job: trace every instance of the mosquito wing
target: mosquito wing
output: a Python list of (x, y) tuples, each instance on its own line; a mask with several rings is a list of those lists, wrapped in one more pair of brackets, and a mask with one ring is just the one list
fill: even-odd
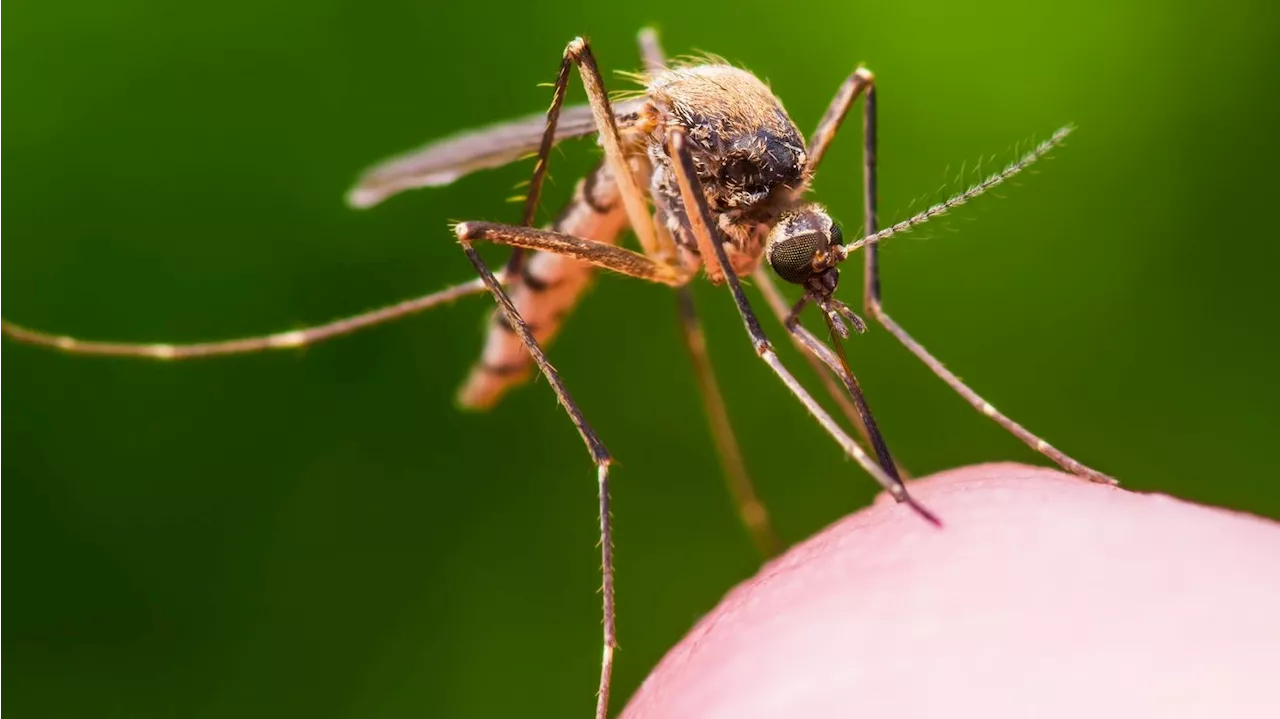
[[(366, 171), (347, 195), (347, 203), (356, 208), (370, 207), (403, 190), (447, 185), (461, 177), (476, 171), (505, 165), (538, 150), (545, 127), (546, 115), (542, 113), (515, 120), (465, 132), (429, 143), (422, 147), (379, 163)], [(563, 108), (557, 124), (554, 141), (596, 134), (596, 127), (589, 105)], [(613, 103), (614, 114), (620, 129), (624, 130), (636, 122), (643, 98)]]

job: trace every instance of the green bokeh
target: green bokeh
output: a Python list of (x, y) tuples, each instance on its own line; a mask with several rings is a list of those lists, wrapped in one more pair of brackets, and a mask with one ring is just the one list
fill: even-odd
[[(372, 161), (452, 131), (545, 108), (563, 43), (587, 32), (606, 70), (635, 69), (634, 30), (656, 22), (669, 52), (714, 51), (767, 77), (801, 127), (812, 127), (842, 77), (864, 60), (881, 79), (881, 209), (888, 221), (960, 187), (959, 169), (990, 168), (1069, 121), (1081, 129), (1039, 172), (884, 252), (887, 305), (905, 326), (1001, 409), (1129, 486), (1280, 517), (1280, 484), (1272, 467), (1280, 421), (1274, 275), (1280, 253), (1269, 209), (1277, 198), (1280, 20), (1269, 2), (920, 3), (493, 3), (436, 7), (430, 2), (26, 2), (7, 4), (4, 164), (10, 169), (3, 314), (16, 322), (94, 338), (187, 341), (287, 329), (415, 295), (467, 277), (469, 267), (445, 227), (449, 219), (517, 220), (519, 207), (506, 203), (529, 163), (477, 175), (446, 189), (408, 194), (365, 214), (340, 202), (355, 173)], [(478, 299), (304, 351), (168, 365), (70, 357), (4, 344), (5, 554), (4, 688), (13, 716), (588, 716), (599, 660), (595, 488), (588, 460), (543, 381), (515, 393), (488, 415), (456, 412), (451, 396), (478, 350), (486, 300)], [(614, 486), (621, 637), (615, 708), (698, 616), (756, 564), (723, 489), (666, 289), (603, 277), (553, 348), (552, 358), (619, 461)], [(874, 484), (850, 465), (753, 356), (725, 291), (699, 285), (712, 350), (750, 466), (785, 538), (795, 541), (872, 500)], [(854, 341), (851, 355), (893, 450), (915, 474), (983, 460), (1040, 460), (958, 399), (881, 331)], [(853, 124), (826, 161), (815, 195), (851, 227), (859, 222), (859, 151)], [(548, 206), (564, 199), (595, 151), (579, 141), (555, 156)], [(859, 297), (856, 271), (842, 292)]]

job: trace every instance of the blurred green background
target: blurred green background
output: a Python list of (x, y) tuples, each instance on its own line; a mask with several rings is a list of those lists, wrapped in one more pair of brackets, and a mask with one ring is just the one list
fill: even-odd
[[(518, 220), (519, 207), (506, 202), (530, 163), (476, 175), (449, 188), (408, 194), (370, 212), (348, 211), (341, 195), (368, 163), (456, 130), (544, 109), (564, 42), (588, 34), (606, 71), (637, 69), (634, 31), (654, 22), (671, 54), (712, 50), (768, 79), (802, 129), (811, 129), (840, 81), (862, 60), (881, 78), (881, 216), (888, 222), (959, 187), (956, 172), (994, 154), (999, 162), (1068, 121), (1081, 129), (1040, 171), (923, 233), (885, 245), (886, 306), (909, 330), (1002, 410), (1128, 486), (1280, 517), (1280, 488), (1273, 465), (1280, 420), (1275, 302), (1278, 85), (1280, 21), (1272, 3), (1026, 2), (600, 3), (254, 2), (22, 2), (7, 3), (4, 163), (9, 169), (2, 313), (20, 324), (101, 339), (188, 341), (290, 329), (432, 290), (470, 274), (445, 224), (452, 219)], [(594, 477), (578, 438), (541, 381), (514, 393), (489, 415), (456, 412), (451, 397), (478, 351), (489, 300), (479, 299), (302, 351), (173, 364), (75, 357), (4, 343), (5, 553), (4, 689), (13, 716), (588, 716), (599, 657)], [(667, 289), (603, 277), (550, 353), (618, 460), (614, 488), (621, 639), (615, 711), (663, 652), (757, 562), (724, 492)], [(713, 353), (752, 472), (785, 538), (794, 542), (871, 501), (876, 487), (843, 457), (753, 356), (725, 291), (698, 286)], [(891, 448), (915, 474), (986, 460), (1043, 461), (970, 408), (876, 328), (849, 348)], [(815, 195), (851, 228), (859, 224), (859, 148), (852, 122), (825, 163)], [(552, 214), (596, 152), (579, 141), (555, 156), (544, 216)], [(858, 272), (850, 272), (842, 294), (859, 298)]]

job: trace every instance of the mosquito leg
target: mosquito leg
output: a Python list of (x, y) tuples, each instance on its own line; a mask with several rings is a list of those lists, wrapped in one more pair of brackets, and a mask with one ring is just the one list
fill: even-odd
[(587, 240), (552, 231), (483, 222), (467, 222), (456, 225), (455, 231), (459, 240), (464, 242), (483, 241), (515, 247), (537, 250), (567, 256), (629, 276), (657, 283), (678, 286), (686, 284), (689, 274), (676, 267), (661, 263), (644, 255), (609, 244)]
[[(536, 160), (527, 188), (521, 222), (522, 226), (534, 226), (542, 188), (548, 167), (551, 150), (554, 144), (557, 125), (566, 94), (573, 61), (566, 52), (562, 61), (554, 86), (552, 100), (547, 112), (545, 128), (537, 151)], [(506, 277), (519, 277), (524, 258), (524, 248), (515, 247), (512, 251), (508, 259), (505, 271)]]
[(261, 336), (188, 344), (154, 344), (89, 341), (27, 329), (5, 320), (0, 320), (0, 332), (16, 341), (55, 349), (75, 354), (119, 356), (163, 360), (176, 360), (302, 347), (378, 324), (384, 323), (464, 297), (486, 291), (486, 285), (478, 278), (434, 293), (320, 325)]
[(521, 340), (555, 393), (559, 402), (579, 432), (597, 469), (602, 571), (603, 621), (603, 652), (595, 719), (607, 719), (610, 684), (614, 652), (617, 647), (615, 623), (614, 588), (611, 525), (608, 486), (608, 468), (612, 460), (609, 453), (571, 396), (558, 373), (548, 360), (499, 281), (467, 240), (463, 237), (460, 242), (468, 259), (479, 274), (482, 285), (490, 291), (508, 323)]
[(599, 131), (600, 140), (613, 173), (631, 225), (646, 255), (667, 263), (674, 263), (676, 256), (675, 246), (655, 232), (646, 199), (647, 195), (637, 183), (628, 160), (598, 65), (587, 41), (579, 37), (571, 41), (565, 49), (565, 59), (577, 63)]
[[(969, 387), (914, 339), (883, 310), (878, 260), (878, 241), (864, 245), (865, 258), (864, 303), (866, 312), (871, 315), (939, 377), (977, 410), (994, 421), (1016, 437), (1066, 470), (1090, 481), (1108, 484), (1118, 484), (1115, 479), (1083, 464), (1062, 452), (999, 411)], [(876, 160), (877, 120), (876, 95), (874, 86), (866, 90), (864, 113), (864, 235), (869, 236), (877, 232), (877, 164)]]
[(899, 479), (896, 466), (867, 404), (858, 382), (847, 362), (843, 361), (843, 354), (839, 356), (800, 323), (800, 313), (809, 301), (803, 296), (794, 306), (783, 320), (784, 325), (793, 339), (799, 344), (805, 353), (821, 362), (840, 378), (855, 405), (860, 426), (865, 428), (870, 443), (875, 451), (881, 467), (895, 479)]
[(646, 73), (651, 74), (664, 70), (666, 66), (666, 57), (660, 42), (656, 28), (648, 27), (641, 29), (638, 35), (638, 41)]
[(694, 367), (701, 396), (728, 485), (742, 520), (759, 552), (767, 559), (779, 554), (781, 545), (756, 492), (731, 425), (725, 402), (718, 385), (707, 349), (707, 345), (690, 288), (685, 286), (677, 289), (677, 297), (686, 347)]
[(865, 67), (858, 67), (842, 84), (833, 98), (809, 141), (809, 152), (808, 171), (810, 175), (817, 169), (837, 131), (857, 98), (864, 91), (874, 85), (874, 74)]
[[(840, 372), (821, 360), (800, 338), (788, 332), (793, 344), (821, 381), (829, 395), (836, 403), (844, 415), (857, 430), (862, 438), (870, 444), (875, 443), (860, 412), (846, 390), (836, 383), (835, 377), (839, 377)], [(779, 322), (786, 325), (789, 313), (786, 299), (782, 294), (768, 269), (762, 265), (753, 275), (756, 284)], [(906, 471), (900, 463), (894, 460), (894, 475), (901, 479), (910, 477), (910, 473)]]
[(668, 139), (670, 155), (677, 161), (673, 164), (692, 233), (696, 236), (700, 247), (710, 246), (729, 286), (738, 309), (756, 352), (818, 422), (855, 461), (898, 501), (907, 503), (913, 510), (932, 523), (941, 524), (935, 516), (911, 498), (903, 483), (890, 475), (866, 453), (812, 397), (787, 369), (781, 363), (747, 300), (721, 241), (712, 241), (710, 233), (714, 227), (682, 129), (674, 130)]
[[(718, 385), (691, 289), (686, 285), (676, 289), (678, 309), (687, 351), (693, 366), (701, 397), (730, 493), (738, 509), (740, 517), (759, 553), (766, 559), (776, 556), (781, 550), (782, 546), (755, 489), (731, 424), (723, 396)], [(665, 64), (665, 59), (655, 31), (651, 27), (640, 31), (639, 40), (647, 71), (652, 72), (661, 70)], [(655, 229), (661, 235), (668, 233), (664, 221), (655, 220)]]

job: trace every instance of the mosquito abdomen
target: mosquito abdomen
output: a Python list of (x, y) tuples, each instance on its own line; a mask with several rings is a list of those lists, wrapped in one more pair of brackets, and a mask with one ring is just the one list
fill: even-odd
[[(512, 278), (508, 285), (509, 295), (538, 342), (544, 346), (554, 337), (562, 322), (590, 283), (592, 267), (565, 256), (538, 252), (526, 258), (519, 276)], [(458, 394), (458, 402), (463, 408), (481, 410), (492, 407), (508, 389), (527, 380), (531, 374), (532, 359), (503, 314), (496, 311), (491, 317), (488, 332), (482, 354)], [(613, 244), (627, 223), (627, 215), (607, 166), (601, 165), (577, 184), (573, 198), (551, 225), (551, 229), (581, 238)]]

